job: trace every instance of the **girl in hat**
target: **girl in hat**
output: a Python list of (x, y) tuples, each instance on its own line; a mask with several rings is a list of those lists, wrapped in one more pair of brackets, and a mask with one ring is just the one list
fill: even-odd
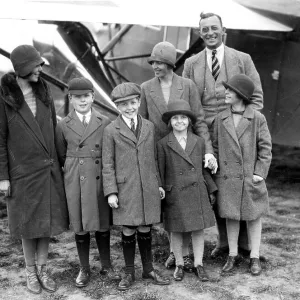
[(15, 72), (6, 74), (1, 78), (0, 101), (0, 190), (4, 191), (7, 197), (8, 218), (11, 237), (22, 239), (23, 252), (25, 257), (27, 286), (30, 292), (38, 294), (44, 289), (53, 292), (58, 288), (47, 272), (46, 267), (50, 237), (59, 234), (68, 229), (68, 216), (61, 170), (58, 162), (54, 139), (54, 131), (56, 124), (56, 115), (53, 100), (48, 86), (44, 80), (40, 77), (44, 63), (38, 51), (31, 45), (21, 45), (13, 50), (10, 57)]
[(238, 254), (237, 248), (239, 231), (239, 221), (243, 220), (247, 221), (248, 232), (250, 240), (251, 251), (250, 256), (250, 270), (253, 275), (259, 275), (261, 271), (259, 256), (260, 243), (261, 239), (261, 216), (268, 211), (268, 195), (265, 182), (271, 161), (271, 138), (265, 118), (260, 112), (252, 109), (250, 105), (251, 101), (250, 99), (254, 90), (254, 85), (251, 79), (245, 75), (240, 74), (232, 77), (227, 83), (222, 82), (226, 89), (226, 103), (231, 105), (228, 109), (218, 114), (214, 122), (214, 135), (213, 142), (214, 150), (218, 158), (219, 170), (216, 175), (216, 181), (218, 188), (217, 204), (219, 213), (221, 217), (226, 219), (229, 248), (229, 255), (227, 261), (222, 270), (222, 275), (232, 271), (236, 265)]
[(191, 232), (194, 255), (194, 264), (196, 275), (203, 281), (209, 280), (202, 263), (204, 244), (204, 229), (214, 225), (214, 216), (209, 199), (208, 192), (212, 199), (217, 188), (209, 174), (203, 167), (203, 160), (205, 153), (205, 142), (202, 138), (194, 134), (189, 130), (196, 121), (196, 117), (187, 101), (173, 101), (168, 104), (168, 110), (162, 115), (162, 119), (169, 127), (171, 131), (168, 135), (159, 141), (157, 146), (159, 170), (166, 194), (166, 200), (164, 208), (164, 219), (165, 229), (171, 233), (173, 250), (176, 260), (176, 266), (174, 274), (174, 279), (178, 281), (182, 280), (184, 276), (183, 265), (184, 263), (182, 250), (184, 233)]

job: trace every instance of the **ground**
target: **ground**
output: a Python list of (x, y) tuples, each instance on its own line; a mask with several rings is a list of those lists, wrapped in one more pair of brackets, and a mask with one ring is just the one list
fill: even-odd
[[(274, 157), (269, 177), (267, 181), (270, 199), (270, 214), (263, 218), (263, 225), (262, 244), (261, 248), (263, 272), (259, 277), (252, 277), (248, 270), (249, 258), (244, 257), (235, 273), (226, 277), (220, 277), (220, 271), (226, 259), (225, 255), (213, 261), (208, 257), (216, 242), (216, 227), (206, 230), (206, 239), (204, 263), (211, 278), (211, 282), (203, 283), (199, 282), (194, 274), (187, 274), (182, 282), (176, 282), (172, 280), (171, 285), (162, 287), (153, 285), (141, 279), (141, 265), (137, 247), (136, 264), (136, 281), (132, 289), (126, 292), (120, 292), (116, 289), (117, 283), (109, 281), (99, 274), (100, 266), (95, 240), (92, 240), (90, 257), (92, 269), (92, 277), (90, 285), (80, 290), (73, 285), (79, 266), (73, 234), (68, 232), (51, 239), (49, 258), (49, 269), (59, 286), (58, 292), (52, 294), (45, 292), (39, 295), (33, 295), (26, 291), (23, 254), (20, 241), (11, 239), (8, 232), (5, 202), (0, 200), (0, 299), (31, 300), (85, 300), (92, 299), (115, 300), (169, 300), (174, 299), (187, 300), (200, 299), (245, 300), (260, 299), (267, 300), (300, 299), (300, 173), (300, 149), (290, 148), (274, 147), (273, 153)], [(172, 276), (173, 270), (166, 270), (163, 263), (168, 254), (168, 245), (167, 238), (161, 228), (156, 227), (153, 234), (153, 250), (155, 265), (163, 274)], [(111, 244), (113, 265), (122, 272), (123, 262), (119, 228), (113, 228)]]

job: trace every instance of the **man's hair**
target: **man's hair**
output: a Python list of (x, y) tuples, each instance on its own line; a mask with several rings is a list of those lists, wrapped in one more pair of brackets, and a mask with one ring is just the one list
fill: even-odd
[(200, 25), (201, 20), (211, 17), (215, 16), (219, 19), (221, 26), (222, 27), (223, 27), (222, 20), (220, 16), (216, 14), (212, 13), (207, 13), (201, 12), (200, 16), (199, 27)]

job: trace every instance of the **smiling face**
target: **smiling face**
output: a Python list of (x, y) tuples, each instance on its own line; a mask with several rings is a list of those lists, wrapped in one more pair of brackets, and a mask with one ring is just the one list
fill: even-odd
[(42, 71), (42, 65), (37, 65), (32, 71), (28, 77), (27, 80), (30, 82), (37, 82), (40, 76), (40, 74)]
[(155, 77), (162, 79), (163, 78), (169, 74), (173, 73), (172, 72), (172, 68), (169, 67), (168, 64), (158, 61), (153, 61), (152, 66), (152, 67), (154, 71)]
[(88, 113), (91, 109), (92, 104), (94, 100), (94, 94), (93, 92), (89, 92), (81, 95), (72, 94), (69, 94), (69, 99), (73, 106), (75, 110), (79, 113), (84, 115)]
[(135, 117), (138, 113), (138, 109), (140, 106), (140, 102), (139, 98), (133, 98), (131, 99), (119, 102), (116, 103), (116, 105), (121, 114), (125, 117), (129, 119), (131, 119)]
[(225, 103), (230, 104), (232, 106), (233, 106), (239, 103), (243, 102), (243, 101), (236, 92), (232, 90), (229, 88), (227, 88), (225, 92)]
[(170, 119), (171, 125), (172, 127), (175, 132), (182, 133), (186, 131), (189, 125), (189, 118), (185, 115), (175, 115)]
[(222, 38), (224, 34), (224, 30), (218, 17), (217, 16), (213, 16), (201, 20), (199, 26), (199, 31), (200, 35), (204, 42), (207, 48), (211, 49), (215, 49), (219, 47), (222, 43)]

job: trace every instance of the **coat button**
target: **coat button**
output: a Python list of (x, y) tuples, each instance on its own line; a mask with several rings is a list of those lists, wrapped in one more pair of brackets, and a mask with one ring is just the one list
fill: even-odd
[(99, 148), (99, 144), (95, 144), (95, 147), (98, 148)]
[(242, 181), (243, 179), (243, 175), (240, 175), (239, 177)]
[(183, 172), (178, 173), (181, 175), (183, 175)]
[(228, 175), (225, 175), (223, 177), (225, 181), (228, 177), (226, 176)]
[(191, 171), (194, 171), (195, 169), (196, 168), (191, 168)]
[(50, 159), (49, 161), (50, 165), (53, 165), (54, 161), (54, 159)]
[(99, 164), (99, 160), (97, 160), (96, 159), (95, 164)]
[(82, 165), (84, 163), (83, 160), (81, 160), (78, 162)]
[(83, 148), (83, 145), (81, 144), (80, 143), (79, 148)]
[(100, 176), (96, 176), (96, 179), (99, 180), (100, 178)]
[(198, 186), (198, 184), (199, 183), (195, 182), (194, 181), (193, 186), (197, 187), (195, 186)]
[(227, 165), (227, 161), (224, 161), (224, 165)]
[(86, 178), (83, 176), (81, 176), (80, 179), (82, 181)]

